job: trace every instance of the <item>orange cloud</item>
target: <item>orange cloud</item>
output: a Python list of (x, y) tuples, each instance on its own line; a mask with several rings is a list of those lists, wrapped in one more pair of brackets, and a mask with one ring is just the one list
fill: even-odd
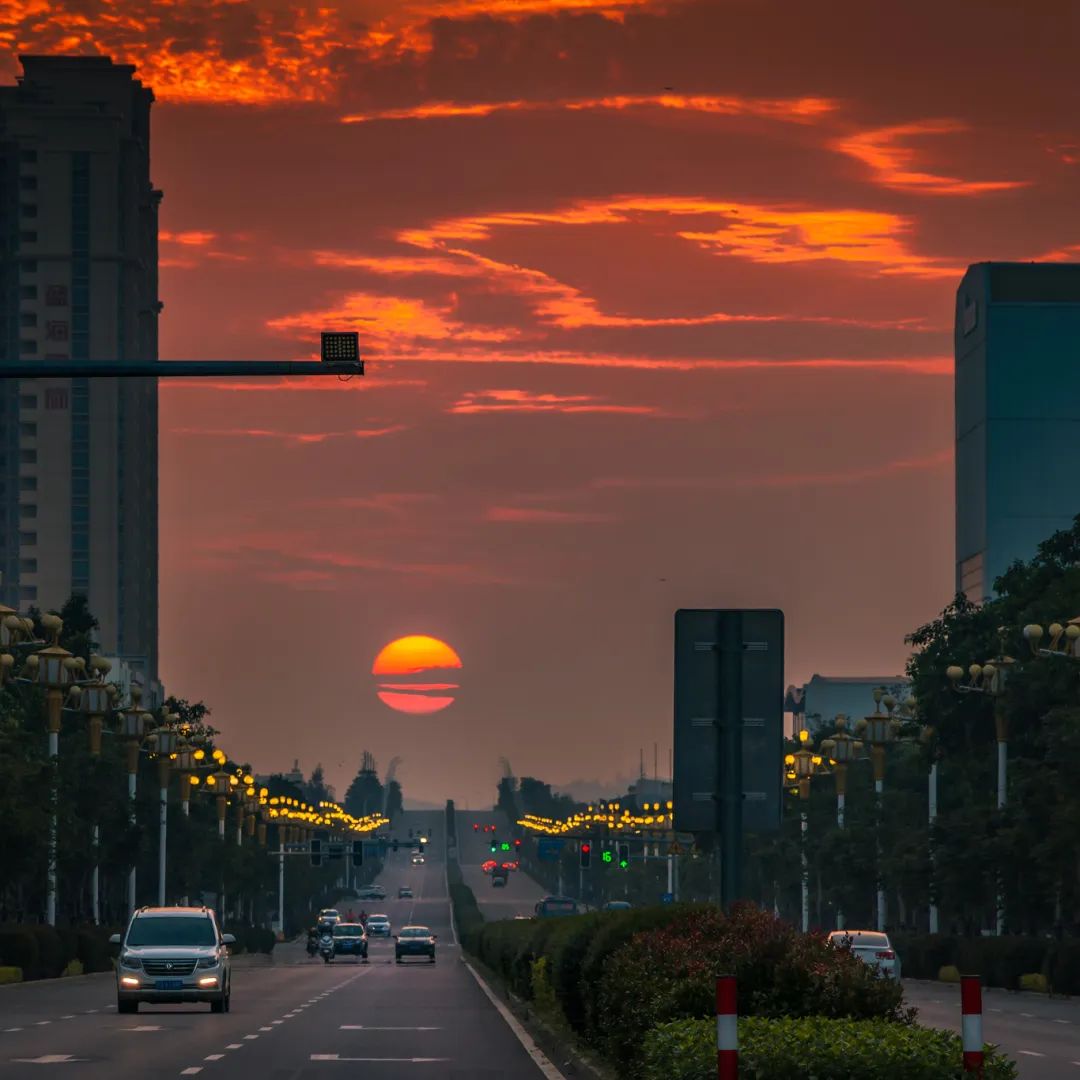
[(306, 445), (323, 443), (331, 440), (352, 438), (357, 439), (375, 438), (396, 433), (406, 429), (404, 425), (394, 425), (378, 428), (354, 429), (342, 431), (323, 431), (310, 433), (251, 428), (226, 428), (220, 429), (185, 427), (170, 428), (170, 434), (211, 438), (242, 438), (269, 439), (293, 445)]
[(504, 507), (498, 506), (489, 508), (485, 513), (485, 519), (492, 522), (511, 523), (550, 524), (613, 523), (619, 519), (614, 515), (599, 512), (575, 511), (522, 507)]
[(465, 102), (443, 101), (424, 102), (410, 107), (382, 109), (364, 113), (351, 113), (341, 117), (341, 123), (352, 124), (379, 121), (420, 120), (490, 116), (498, 113), (552, 111), (622, 111), (642, 109), (668, 109), (726, 116), (752, 116), (801, 123), (814, 122), (833, 112), (838, 106), (829, 99), (809, 97), (785, 99), (766, 99), (732, 96), (665, 94), (630, 94), (544, 100), (513, 99), (489, 102)]
[[(419, 388), (427, 385), (427, 380), (414, 378), (381, 378), (368, 376), (346, 380), (330, 378), (326, 376), (309, 376), (278, 378), (262, 377), (252, 380), (241, 377), (226, 379), (196, 378), (173, 378), (160, 375), (159, 388), (164, 391), (185, 390), (206, 390), (240, 392), (315, 393), (361, 392), (378, 389), (410, 387)], [(306, 359), (316, 359), (311, 355)]]
[(854, 158), (869, 167), (877, 183), (884, 187), (935, 195), (980, 195), (1028, 186), (1026, 181), (971, 181), (918, 169), (920, 152), (905, 144), (906, 140), (929, 135), (947, 135), (971, 130), (969, 125), (953, 120), (926, 120), (866, 131), (834, 139), (830, 145), (838, 151)]
[(210, 231), (196, 230), (177, 232), (166, 230), (158, 230), (158, 240), (164, 243), (174, 243), (186, 246), (204, 247), (214, 242), (217, 237), (216, 233)]
[(527, 391), (510, 389), (506, 390), (468, 391), (446, 411), (457, 414), (500, 413), (510, 412), (609, 413), (639, 415), (656, 415), (659, 411), (651, 406), (610, 404), (590, 395), (561, 395), (546, 393), (534, 394)]

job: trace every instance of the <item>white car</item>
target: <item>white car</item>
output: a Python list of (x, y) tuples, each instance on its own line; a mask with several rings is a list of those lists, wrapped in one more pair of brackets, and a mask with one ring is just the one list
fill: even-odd
[(390, 938), (392, 936), (390, 918), (384, 914), (373, 914), (368, 917), (366, 924), (366, 930), (369, 938), (378, 937)]
[(866, 963), (879, 968), (884, 975), (899, 980), (901, 976), (901, 961), (892, 946), (887, 933), (864, 930), (838, 930), (830, 933), (828, 939), (830, 945), (839, 948), (849, 948), (860, 959)]

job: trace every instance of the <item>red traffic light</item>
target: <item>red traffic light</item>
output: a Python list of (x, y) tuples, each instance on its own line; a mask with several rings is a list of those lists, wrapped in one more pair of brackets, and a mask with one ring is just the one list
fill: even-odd
[(591, 849), (591, 845), (588, 843), (582, 843), (581, 847), (581, 851), (584, 855), (590, 853)]
[(520, 848), (521, 846), (522, 841), (520, 839), (516, 839), (515, 838), (514, 843), (515, 848)]
[(474, 828), (474, 832), (479, 830), (479, 825), (478, 823), (474, 823), (473, 828)]

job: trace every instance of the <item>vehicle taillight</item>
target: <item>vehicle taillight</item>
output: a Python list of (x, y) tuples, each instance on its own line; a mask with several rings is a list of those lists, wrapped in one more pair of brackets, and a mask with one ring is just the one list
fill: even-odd
[(893, 949), (887, 949), (876, 952), (876, 959), (894, 960), (896, 955)]

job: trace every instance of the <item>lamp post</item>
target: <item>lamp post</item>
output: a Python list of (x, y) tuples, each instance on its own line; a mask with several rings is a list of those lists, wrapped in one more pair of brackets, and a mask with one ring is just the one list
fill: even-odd
[(809, 732), (805, 728), (799, 732), (799, 738), (802, 745), (801, 749), (792, 755), (795, 774), (797, 779), (800, 803), (801, 904), (801, 927), (804, 934), (809, 931), (809, 876), (807, 846), (808, 821), (807, 806), (810, 796), (810, 780), (817, 766), (821, 764), (822, 759), (807, 748), (806, 744), (809, 738)]
[[(881, 873), (882, 853), (881, 835), (886, 752), (886, 747), (893, 739), (896, 723), (892, 715), (896, 702), (892, 696), (885, 693), (883, 689), (874, 689), (875, 712), (859, 722), (855, 730), (864, 735), (865, 741), (869, 743), (875, 784), (877, 832), (876, 905), (876, 923), (878, 932), (884, 932), (886, 921), (886, 897)], [(881, 712), (881, 705), (885, 706), (886, 712)]]
[[(136, 807), (138, 764), (140, 748), (148, 725), (154, 721), (152, 715), (141, 708), (141, 687), (133, 685), (130, 692), (131, 700), (129, 706), (119, 711), (119, 723), (118, 732), (125, 744), (129, 803), (129, 821), (133, 828), (136, 823)], [(137, 851), (133, 855), (128, 880), (128, 915), (134, 914), (136, 906)]]
[[(977, 663), (970, 665), (967, 671), (968, 682), (963, 682), (964, 669), (955, 665), (947, 667), (946, 674), (957, 693), (979, 693), (987, 695), (993, 703), (997, 749), (997, 809), (1003, 812), (1007, 805), (1007, 761), (1008, 717), (1006, 703), (1007, 686), (1015, 660), (1003, 652), (1006, 630), (1003, 626), (998, 630), (1000, 642), (999, 655), (982, 665)], [(998, 937), (1004, 933), (1005, 916), (1003, 891), (999, 883), (996, 907), (995, 932)], [(1037, 650), (1042, 628), (1033, 624), (1024, 630), (1024, 636)], [(1051, 628), (1052, 640), (1056, 642), (1052, 632), (1063, 629), (1055, 623)], [(1080, 634), (1079, 628), (1073, 638)]]
[(928, 844), (931, 873), (929, 911), (929, 934), (939, 933), (939, 910), (934, 898), (934, 883), (936, 864), (934, 837), (938, 806), (938, 765), (941, 754), (937, 741), (935, 729), (928, 725), (921, 728), (920, 739), (928, 749), (930, 760), (928, 779)]
[[(89, 753), (95, 761), (100, 758), (104, 723), (106, 717), (114, 706), (119, 693), (117, 686), (104, 680), (112, 665), (104, 657), (91, 656), (89, 664), (90, 679), (71, 690), (81, 712), (88, 717)], [(100, 824), (96, 819), (92, 827), (92, 844), (94, 860), (91, 881), (92, 915), (95, 925), (100, 925)]]
[(168, 788), (172, 763), (172, 755), (177, 751), (178, 737), (172, 725), (178, 718), (175, 714), (163, 713), (163, 724), (151, 733), (149, 741), (157, 760), (159, 796), (159, 841), (158, 864), (158, 905), (164, 907), (166, 894), (167, 829)]
[[(848, 717), (840, 713), (835, 719), (836, 733), (821, 742), (821, 748), (824, 754), (828, 755), (833, 771), (836, 795), (837, 811), (837, 827), (842, 830), (845, 826), (847, 775), (848, 765), (863, 751), (863, 743), (846, 732)], [(836, 915), (837, 929), (844, 929), (844, 918), (842, 910), (838, 904)]]

